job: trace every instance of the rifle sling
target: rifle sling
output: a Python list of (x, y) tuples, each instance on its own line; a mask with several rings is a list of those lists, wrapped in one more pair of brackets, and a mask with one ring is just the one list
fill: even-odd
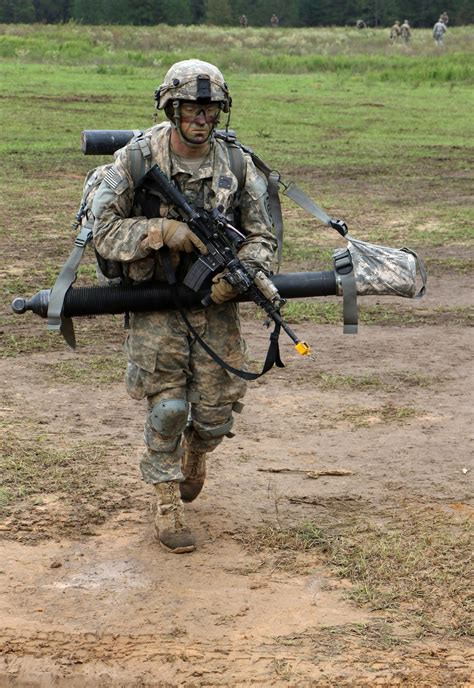
[[(235, 368), (222, 359), (202, 338), (192, 325), (182, 307), (174, 290), (172, 293), (175, 307), (180, 314), (189, 330), (196, 340), (213, 360), (224, 369), (233, 374), (245, 380), (250, 381), (256, 380), (267, 372), (275, 365), (278, 367), (285, 367), (280, 358), (279, 345), (279, 336), (281, 328), (279, 324), (275, 323), (274, 329), (270, 336), (270, 342), (265, 361), (262, 369), (260, 373), (253, 373)], [(168, 284), (172, 286), (177, 284), (176, 277), (171, 261), (169, 248), (165, 246), (160, 249), (165, 274)]]

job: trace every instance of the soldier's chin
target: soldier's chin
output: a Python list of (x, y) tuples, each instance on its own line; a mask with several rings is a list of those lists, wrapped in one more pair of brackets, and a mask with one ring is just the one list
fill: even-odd
[(210, 132), (206, 131), (202, 131), (204, 132), (193, 132), (192, 134), (188, 134), (188, 138), (191, 142), (196, 143), (204, 143), (208, 140)]

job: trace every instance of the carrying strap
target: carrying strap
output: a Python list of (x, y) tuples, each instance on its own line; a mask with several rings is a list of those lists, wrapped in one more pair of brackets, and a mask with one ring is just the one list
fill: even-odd
[[(92, 230), (93, 220), (87, 220), (81, 228), (74, 242), (73, 249), (62, 267), (50, 294), (47, 317), (49, 330), (61, 330), (67, 342), (71, 347), (75, 349), (75, 336), (71, 319), (65, 318), (62, 314), (65, 294), (77, 278), (77, 273), (87, 245), (92, 241), (93, 234)], [(151, 151), (146, 139), (139, 131), (131, 147), (130, 153), (131, 175), (136, 185), (145, 173), (147, 160), (151, 160)], [(85, 207), (81, 206), (76, 218), (75, 228), (79, 225), (85, 213)], [(83, 195), (87, 195), (88, 187)]]
[(47, 316), (48, 330), (61, 330), (68, 344), (75, 349), (75, 336), (71, 318), (65, 318), (62, 313), (65, 295), (68, 290), (75, 281), (77, 277), (78, 268), (87, 245), (92, 239), (92, 228), (87, 222), (81, 229), (75, 240), (73, 248), (69, 256), (62, 267), (50, 294)]
[(358, 328), (357, 289), (352, 260), (350, 253), (348, 249), (342, 249), (334, 255), (334, 264), (336, 275), (342, 289), (343, 301), (343, 330), (344, 334), (357, 334)]
[[(229, 372), (247, 381), (252, 381), (257, 379), (266, 373), (275, 365), (280, 368), (285, 367), (280, 358), (279, 343), (280, 325), (275, 322), (275, 327), (270, 336), (270, 342), (265, 361), (262, 369), (260, 373), (253, 373), (235, 368), (222, 359), (202, 338), (189, 320), (180, 303), (175, 289), (173, 289), (172, 294), (175, 307), (178, 311), (190, 332), (205, 351), (216, 363)], [(167, 281), (170, 286), (176, 286), (177, 282), (168, 247), (164, 246), (160, 250), (164, 270)]]

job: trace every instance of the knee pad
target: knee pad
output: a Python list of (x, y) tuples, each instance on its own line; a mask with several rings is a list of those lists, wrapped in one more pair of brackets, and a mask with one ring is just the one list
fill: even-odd
[(186, 426), (188, 418), (189, 408), (188, 402), (184, 399), (163, 399), (155, 404), (151, 407), (149, 416), (151, 427), (159, 434), (165, 437), (177, 437), (182, 433)]

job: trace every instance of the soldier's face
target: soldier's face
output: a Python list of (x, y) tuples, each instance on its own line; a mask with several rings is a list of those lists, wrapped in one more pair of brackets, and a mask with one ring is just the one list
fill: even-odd
[(205, 143), (208, 139), (217, 121), (220, 110), (218, 105), (214, 103), (199, 104), (191, 101), (189, 102), (183, 102), (180, 107), (180, 117), (181, 131), (185, 139), (193, 143)]

